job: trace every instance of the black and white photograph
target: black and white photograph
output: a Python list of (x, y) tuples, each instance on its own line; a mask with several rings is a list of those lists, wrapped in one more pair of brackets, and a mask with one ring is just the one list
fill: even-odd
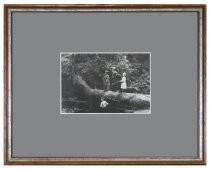
[(110, 114), (114, 113), (131, 114), (133, 113), (138, 114), (150, 114), (151, 100), (151, 70), (150, 66), (151, 54), (150, 52), (134, 52), (126, 53), (122, 52), (104, 53), (82, 53), (62, 52), (60, 55), (60, 89), (60, 98), (61, 114), (82, 113), (106, 113)]

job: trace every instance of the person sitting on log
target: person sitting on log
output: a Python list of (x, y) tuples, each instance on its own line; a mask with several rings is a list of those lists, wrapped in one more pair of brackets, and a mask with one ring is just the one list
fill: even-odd
[(102, 112), (107, 112), (109, 103), (106, 101), (105, 100), (102, 96), (100, 106)]

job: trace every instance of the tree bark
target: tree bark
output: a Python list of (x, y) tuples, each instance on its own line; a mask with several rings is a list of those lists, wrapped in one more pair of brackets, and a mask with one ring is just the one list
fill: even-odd
[(98, 98), (102, 98), (102, 96), (105, 100), (112, 101), (120, 101), (122, 104), (131, 106), (138, 107), (143, 108), (141, 107), (148, 108), (150, 107), (150, 102), (151, 98), (150, 95), (141, 94), (133, 93), (118, 92), (110, 91), (105, 91), (97, 89), (93, 89), (89, 87), (87, 83), (78, 75), (75, 75), (73, 79), (73, 82), (75, 86), (79, 87), (78, 89), (84, 93), (87, 97), (89, 99), (94, 97)]

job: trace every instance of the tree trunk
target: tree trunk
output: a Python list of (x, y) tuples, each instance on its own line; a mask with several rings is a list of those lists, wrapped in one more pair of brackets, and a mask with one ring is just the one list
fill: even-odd
[(141, 94), (131, 93), (120, 92), (106, 91), (106, 92), (102, 90), (96, 89), (91, 89), (87, 84), (79, 75), (75, 75), (73, 79), (73, 82), (75, 86), (79, 87), (78, 89), (83, 92), (87, 97), (88, 101), (90, 101), (91, 103), (90, 103), (92, 106), (92, 98), (94, 97), (98, 99), (103, 98), (108, 101), (117, 102), (121, 104), (129, 106), (133, 106), (136, 108), (142, 108), (146, 109), (150, 107), (150, 95)]

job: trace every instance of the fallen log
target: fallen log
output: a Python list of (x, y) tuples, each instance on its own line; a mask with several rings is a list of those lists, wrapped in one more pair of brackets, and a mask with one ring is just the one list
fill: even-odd
[(105, 91), (97, 89), (93, 89), (89, 87), (87, 83), (78, 75), (75, 75), (73, 79), (73, 83), (79, 90), (79, 92), (84, 92), (84, 93), (87, 97), (88, 101), (92, 103), (89, 103), (92, 105), (94, 101), (93, 97), (99, 99), (103, 97), (105, 100), (115, 102), (119, 102), (122, 104), (126, 105), (133, 106), (136, 108), (142, 108), (146, 109), (150, 107), (150, 102), (151, 98), (150, 95), (149, 95), (134, 93), (117, 92), (113, 91)]

